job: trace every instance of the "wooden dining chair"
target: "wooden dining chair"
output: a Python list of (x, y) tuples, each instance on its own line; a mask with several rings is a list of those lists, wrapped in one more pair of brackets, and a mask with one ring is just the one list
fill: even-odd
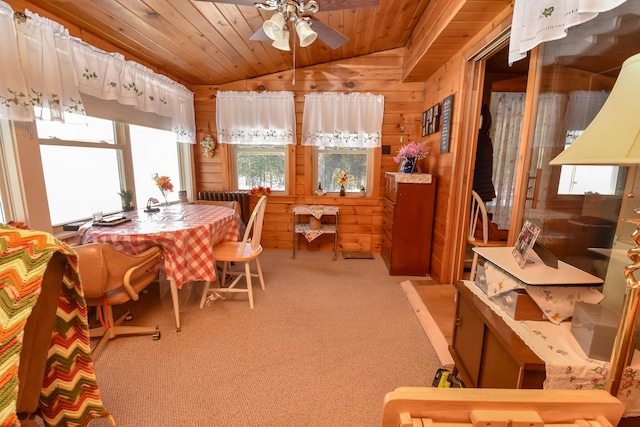
[[(248, 294), (250, 309), (254, 308), (252, 284), (252, 277), (258, 277), (262, 290), (266, 289), (259, 259), (263, 249), (260, 243), (267, 200), (267, 196), (262, 196), (257, 203), (248, 222), (242, 241), (238, 242), (223, 242), (214, 246), (213, 250), (216, 261), (222, 263), (222, 273), (219, 278), (220, 286), (215, 288), (210, 287), (210, 282), (206, 282), (201, 299), (200, 308), (204, 307), (210, 293), (243, 292)], [(229, 270), (230, 263), (244, 263), (244, 272)], [(242, 277), (246, 277), (246, 288), (235, 288)], [(229, 286), (225, 287), (226, 275), (236, 276)], [(250, 263), (255, 260), (257, 273), (251, 273)]]
[[(467, 242), (474, 247), (503, 247), (507, 246), (507, 240), (491, 240), (489, 231), (490, 223), (485, 205), (479, 194), (472, 190), (470, 217)], [(478, 254), (474, 251), (469, 281), (474, 281), (478, 262)], [(479, 238), (476, 230), (480, 222), (481, 228), (481, 235)]]

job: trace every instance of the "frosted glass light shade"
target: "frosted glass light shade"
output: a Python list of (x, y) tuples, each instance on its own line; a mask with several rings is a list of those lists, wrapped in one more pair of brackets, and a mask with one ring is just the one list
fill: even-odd
[(317, 37), (317, 32), (313, 31), (307, 22), (303, 20), (299, 20), (295, 25), (296, 31), (297, 32), (301, 47), (306, 47), (313, 43)]
[(263, 23), (263, 29), (266, 35), (271, 39), (275, 41), (281, 38), (284, 30), (285, 20), (283, 16), (279, 13), (275, 13), (271, 18)]
[(635, 165), (640, 164), (640, 84), (640, 54), (636, 54), (624, 61), (618, 78), (609, 96), (601, 109), (593, 120), (581, 135), (566, 149), (551, 161), (549, 165)]
[(286, 51), (290, 51), (290, 45), (289, 40), (290, 34), (288, 30), (284, 29), (281, 34), (279, 38), (275, 40), (272, 44), (272, 46), (280, 50)]

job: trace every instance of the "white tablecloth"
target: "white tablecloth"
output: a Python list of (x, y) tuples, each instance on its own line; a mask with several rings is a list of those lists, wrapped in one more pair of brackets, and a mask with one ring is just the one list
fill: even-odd
[[(544, 389), (604, 389), (609, 362), (592, 359), (588, 358), (570, 331), (571, 322), (565, 321), (558, 325), (547, 321), (515, 321), (508, 314), (492, 301), (472, 281), (464, 281), (465, 285), (480, 299), (502, 318), (509, 327), (526, 343), (537, 356), (545, 362), (546, 372), (546, 378), (544, 384)], [(631, 365), (624, 371), (618, 396), (625, 406), (624, 417), (640, 416), (640, 352), (635, 351)]]

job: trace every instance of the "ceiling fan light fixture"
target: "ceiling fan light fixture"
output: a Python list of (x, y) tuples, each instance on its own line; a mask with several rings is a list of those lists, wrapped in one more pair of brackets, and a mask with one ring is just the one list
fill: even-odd
[(263, 29), (266, 35), (271, 39), (275, 41), (279, 40), (281, 38), (284, 31), (285, 19), (283, 15), (279, 13), (275, 13), (271, 18), (263, 23)]
[(304, 20), (300, 19), (295, 23), (295, 27), (298, 37), (300, 41), (300, 47), (306, 47), (312, 44), (317, 38), (317, 33), (311, 29), (310, 25)]
[(272, 46), (280, 50), (286, 51), (290, 51), (291, 50), (289, 41), (289, 37), (290, 35), (288, 30), (284, 29), (281, 33), (281, 34), (279, 38), (274, 40), (272, 44)]

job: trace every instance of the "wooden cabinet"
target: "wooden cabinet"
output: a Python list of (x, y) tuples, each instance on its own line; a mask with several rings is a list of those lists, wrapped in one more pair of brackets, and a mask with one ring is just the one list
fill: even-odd
[(476, 297), (467, 287), (464, 282), (459, 281), (454, 284), (458, 292), (454, 331), (450, 351), (459, 374), (468, 387), (497, 388), (520, 388), (541, 389), (546, 376), (544, 363), (490, 307)]
[(386, 175), (384, 207), (382, 226), (383, 230), (381, 255), (387, 266), (391, 275), (406, 275), (423, 276), (429, 274), (431, 251), (435, 196), (435, 177), (429, 174), (409, 174), (388, 172)]

